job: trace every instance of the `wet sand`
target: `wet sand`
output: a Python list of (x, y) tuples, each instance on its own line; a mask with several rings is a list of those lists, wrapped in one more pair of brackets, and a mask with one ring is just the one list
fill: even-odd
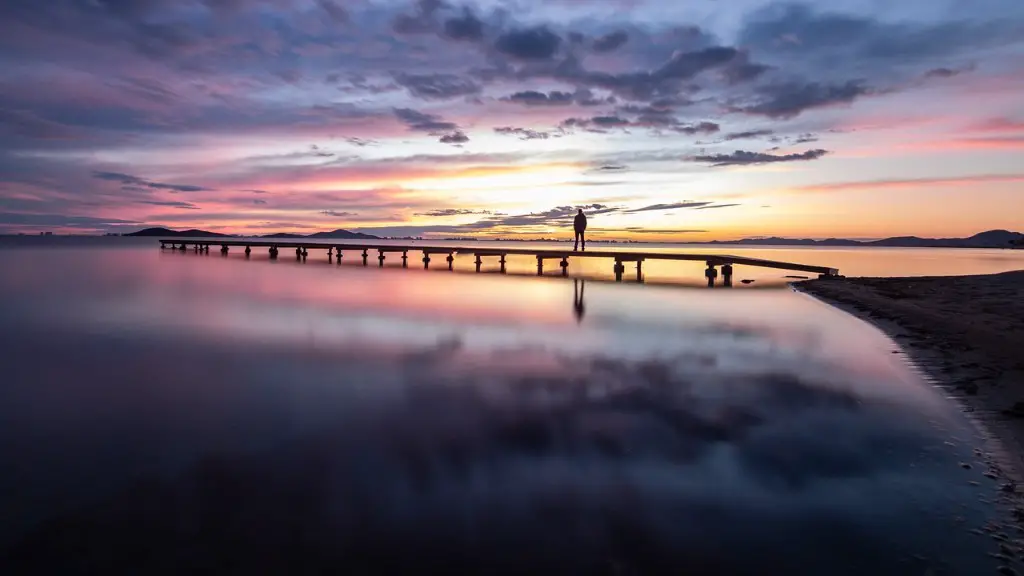
[(885, 278), (854, 278), (839, 280), (815, 280), (799, 284), (799, 288), (876, 324), (902, 345), (913, 361), (933, 383), (957, 399), (992, 434), (996, 435), (1004, 448), (1003, 459), (1013, 467), (1017, 480), (1024, 474), (1024, 271), (991, 275), (948, 277)]

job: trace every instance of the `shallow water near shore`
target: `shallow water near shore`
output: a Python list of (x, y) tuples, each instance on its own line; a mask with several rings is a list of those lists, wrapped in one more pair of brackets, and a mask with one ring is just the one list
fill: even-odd
[(724, 574), (995, 574), (997, 543), (971, 533), (1004, 516), (982, 462), (983, 441), (957, 408), (909, 370), (891, 342), (873, 327), (781, 284), (767, 289), (712, 290), (567, 279), (331, 265), (324, 261), (172, 253), (135, 243), (70, 249), (0, 249), (0, 456), (9, 468), (0, 478), (0, 554), (4, 566), (82, 571), (84, 565), (118, 570), (160, 567), (171, 572), (309, 571), (325, 566), (393, 573), (430, 566), (495, 573), (527, 571)]

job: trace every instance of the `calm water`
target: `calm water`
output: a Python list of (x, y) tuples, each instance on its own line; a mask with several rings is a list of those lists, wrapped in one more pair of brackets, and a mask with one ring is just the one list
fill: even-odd
[[(161, 252), (152, 244), (117, 240), (71, 246), (61, 240), (34, 247), (19, 242), (0, 251), (0, 457), (5, 469), (0, 478), (0, 571), (221, 573), (314, 572), (324, 566), (365, 573), (421, 571), (425, 567), (488, 572), (758, 574), (994, 574), (995, 541), (969, 533), (1005, 513), (989, 502), (998, 490), (975, 451), (986, 449), (956, 407), (911, 373), (889, 340), (872, 327), (784, 286), (759, 290), (710, 290), (529, 276), (507, 275), (360, 267), (353, 253), (341, 267), (313, 256), (306, 262)], [(1012, 269), (1020, 256), (1003, 252), (938, 250), (891, 257), (886, 266), (933, 275), (944, 261), (959, 273)], [(753, 250), (761, 256), (848, 267), (847, 273), (879, 274), (861, 250)]]

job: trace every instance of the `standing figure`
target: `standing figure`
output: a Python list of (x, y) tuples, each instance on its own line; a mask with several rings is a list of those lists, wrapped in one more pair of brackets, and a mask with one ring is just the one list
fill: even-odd
[(582, 209), (578, 209), (578, 212), (574, 219), (574, 227), (575, 235), (574, 250), (576, 252), (582, 242), (582, 250), (585, 251), (585, 236), (584, 236), (587, 225), (587, 219)]

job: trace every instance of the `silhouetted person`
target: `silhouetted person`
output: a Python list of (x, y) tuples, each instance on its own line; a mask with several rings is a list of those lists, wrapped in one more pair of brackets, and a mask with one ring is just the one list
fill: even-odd
[(587, 218), (581, 209), (579, 209), (577, 214), (574, 219), (574, 229), (575, 233), (574, 252), (578, 249), (580, 244), (582, 243), (582, 250), (585, 251), (585, 232), (587, 225)]
[(574, 279), (574, 312), (578, 323), (581, 322), (585, 313), (584, 298), (585, 281), (578, 279)]

